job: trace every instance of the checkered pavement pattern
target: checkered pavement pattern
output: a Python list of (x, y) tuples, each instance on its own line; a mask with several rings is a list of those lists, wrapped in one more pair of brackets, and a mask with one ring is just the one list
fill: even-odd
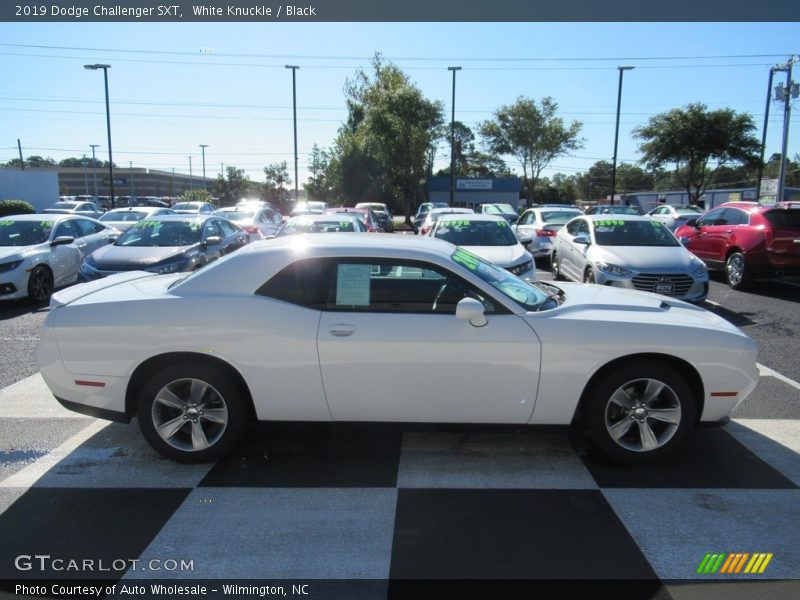
[[(111, 561), (118, 559), (192, 560), (191, 572), (126, 570), (93, 576), (130, 583), (143, 578), (195, 580), (229, 579), (308, 582), (314, 598), (456, 597), (453, 590), (477, 592), (490, 598), (551, 597), (562, 590), (589, 594), (602, 589), (620, 598), (799, 598), (800, 594), (800, 464), (796, 420), (741, 419), (721, 428), (692, 432), (683, 450), (669, 461), (643, 467), (610, 464), (580, 437), (563, 432), (509, 427), (435, 426), (380, 424), (258, 424), (235, 454), (212, 465), (181, 465), (159, 457), (143, 441), (136, 425), (112, 424), (66, 413), (46, 416), (51, 427), (43, 429), (43, 416), (31, 419), (0, 409), (0, 419), (26, 435), (47, 435), (51, 451), (9, 456), (0, 465), (0, 579), (85, 578), (85, 573), (15, 569), (14, 560), (20, 554)], [(775, 556), (761, 575), (697, 573), (701, 561), (710, 552), (770, 552)], [(61, 444), (79, 434), (85, 438), (66, 453)], [(538, 582), (550, 582), (547, 594), (535, 594)], [(348, 582), (350, 586), (321, 587), (324, 582)]]

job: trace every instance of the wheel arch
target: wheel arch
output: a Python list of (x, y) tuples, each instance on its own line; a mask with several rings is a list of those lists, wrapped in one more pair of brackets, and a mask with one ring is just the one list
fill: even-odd
[(245, 400), (248, 407), (250, 420), (255, 420), (256, 414), (252, 395), (243, 377), (236, 368), (220, 358), (201, 353), (187, 352), (173, 352), (154, 356), (140, 363), (131, 375), (126, 391), (125, 402), (125, 416), (129, 419), (136, 414), (139, 395), (149, 376), (161, 369), (168, 366), (183, 362), (192, 362), (210, 367), (217, 368), (230, 378)]
[(657, 353), (641, 353), (619, 357), (597, 369), (592, 375), (584, 388), (573, 415), (572, 424), (580, 421), (582, 408), (595, 385), (615, 370), (621, 367), (636, 361), (653, 361), (668, 365), (684, 376), (694, 396), (696, 413), (695, 424), (698, 423), (703, 412), (705, 395), (702, 379), (695, 367), (688, 362), (675, 356)]

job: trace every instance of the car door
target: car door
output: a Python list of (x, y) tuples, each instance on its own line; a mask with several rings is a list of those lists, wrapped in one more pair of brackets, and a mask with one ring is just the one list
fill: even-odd
[[(337, 258), (323, 270), (330, 278), (327, 297), (320, 320), (317, 341), (323, 385), (334, 420), (350, 421), (526, 423), (532, 414), (538, 382), (540, 355), (539, 341), (526, 323), (480, 290), (444, 268), (427, 263), (387, 259)], [(482, 300), (487, 308), (488, 323), (481, 328), (455, 317), (455, 306), (466, 294)]]
[(534, 224), (535, 220), (535, 214), (533, 210), (527, 210), (520, 218), (514, 226), (515, 235), (519, 241), (524, 237), (529, 237), (534, 240), (536, 239)]
[(109, 238), (111, 231), (104, 226), (88, 219), (77, 218), (73, 220), (80, 236), (75, 240), (82, 253), (82, 259), (99, 248), (106, 245), (110, 242)]
[(722, 262), (725, 261), (728, 249), (735, 243), (736, 235), (741, 226), (749, 224), (749, 217), (746, 212), (740, 209), (732, 207), (728, 207), (724, 211), (721, 218), (714, 222), (716, 224), (708, 228), (706, 237), (706, 241), (710, 260)]
[(48, 259), (48, 263), (53, 273), (55, 287), (60, 287), (74, 282), (77, 278), (79, 268), (84, 255), (82, 249), (83, 244), (78, 245), (80, 234), (74, 223), (74, 219), (66, 219), (57, 223), (53, 230), (49, 241), (51, 242), (60, 237), (72, 237), (74, 241), (68, 244), (50, 245), (50, 253)]
[(688, 239), (686, 246), (689, 250), (697, 256), (705, 261), (710, 260), (715, 260), (711, 251), (711, 238), (717, 234), (717, 230), (721, 227), (725, 227), (725, 221), (723, 217), (726, 208), (716, 208), (697, 219), (695, 226), (682, 232), (682, 237)]
[(671, 226), (671, 222), (674, 220), (671, 216), (671, 212), (669, 207), (665, 206), (660, 206), (655, 209), (648, 214), (653, 219), (663, 224), (669, 228)]
[(234, 251), (249, 242), (249, 235), (238, 226), (224, 219), (214, 220), (221, 230), (223, 238), (222, 247), (222, 254), (226, 254)]
[(581, 234), (589, 238), (589, 225), (585, 218), (578, 218), (569, 222), (565, 228), (566, 230), (561, 246), (563, 249), (560, 253), (561, 269), (565, 276), (576, 281), (582, 281), (583, 275), (583, 265), (585, 261), (584, 256), (587, 246), (582, 244), (576, 244), (573, 239)]

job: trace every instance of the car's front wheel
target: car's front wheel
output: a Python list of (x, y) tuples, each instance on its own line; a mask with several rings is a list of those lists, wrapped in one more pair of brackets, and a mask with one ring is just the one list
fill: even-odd
[(609, 372), (586, 397), (584, 407), (584, 417), (591, 438), (606, 455), (615, 460), (628, 463), (644, 463), (663, 458), (676, 450), (695, 421), (696, 404), (692, 390), (685, 378), (670, 366), (650, 361), (640, 361)]
[(30, 272), (27, 289), (28, 296), (31, 301), (38, 304), (47, 302), (53, 292), (54, 282), (52, 272), (45, 266), (39, 265)]
[(595, 284), (596, 280), (594, 272), (592, 268), (588, 267), (584, 274), (583, 282), (590, 284)]
[(180, 363), (159, 370), (145, 383), (139, 396), (138, 417), (140, 427), (145, 438), (156, 451), (167, 457), (181, 462), (196, 463), (215, 460), (229, 453), (244, 435), (248, 417), (247, 405), (238, 388), (223, 371), (212, 366), (195, 363)]
[(739, 252), (734, 252), (728, 258), (726, 262), (725, 269), (726, 279), (729, 285), (732, 289), (739, 290), (748, 288), (752, 282), (752, 277), (749, 269), (747, 265), (745, 256)]

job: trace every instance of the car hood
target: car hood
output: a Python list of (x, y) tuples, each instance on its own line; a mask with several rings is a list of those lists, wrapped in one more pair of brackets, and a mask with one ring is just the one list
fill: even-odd
[(675, 269), (682, 271), (688, 270), (694, 262), (695, 267), (700, 265), (696, 261), (692, 261), (693, 256), (684, 246), (664, 247), (640, 246), (603, 246), (595, 245), (590, 248), (592, 260), (602, 260), (637, 271), (653, 271), (662, 272)]
[(186, 252), (192, 246), (172, 247), (132, 247), (109, 245), (96, 250), (91, 256), (96, 267), (100, 269), (116, 265), (127, 265), (131, 267), (145, 267), (155, 264)]
[(730, 322), (703, 308), (680, 300), (656, 294), (616, 287), (566, 282), (553, 283), (564, 291), (566, 297), (563, 303), (554, 311), (566, 317), (574, 317), (583, 320), (618, 322), (626, 324), (639, 323), (651, 325), (658, 324), (669, 324), (688, 327), (696, 327), (718, 331), (728, 331), (744, 336), (745, 334)]
[(8, 247), (4, 246), (0, 248), (0, 262), (10, 262), (14, 260), (19, 260), (30, 254), (30, 250), (37, 247), (35, 246), (10, 246)]
[(523, 261), (527, 252), (521, 244), (515, 244), (508, 246), (461, 246), (465, 249), (489, 262), (501, 267), (513, 266)]

